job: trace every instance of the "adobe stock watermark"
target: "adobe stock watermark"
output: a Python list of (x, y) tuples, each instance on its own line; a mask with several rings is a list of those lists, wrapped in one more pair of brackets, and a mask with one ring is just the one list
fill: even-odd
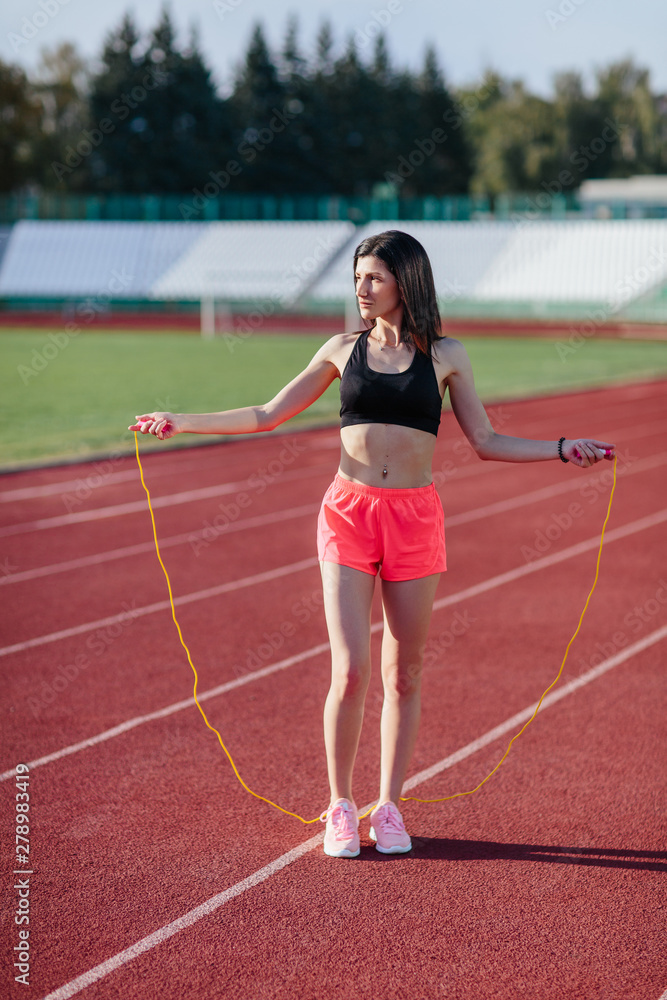
[(24, 46), (29, 44), (39, 33), (42, 29), (56, 17), (62, 8), (68, 4), (71, 0), (39, 0), (38, 7), (31, 15), (23, 18), (21, 24), (19, 32), (8, 32), (7, 38), (14, 52), (18, 53)]
[(212, 0), (212, 5), (219, 19), (223, 21), (227, 14), (233, 12), (240, 7), (244, 0)]
[(577, 662), (580, 675), (597, 666), (624, 648), (627, 644), (650, 624), (660, 612), (667, 610), (667, 580), (663, 577), (658, 581), (658, 585), (652, 596), (648, 597), (643, 603), (635, 605), (621, 620), (615, 620), (615, 625), (624, 627), (615, 629), (605, 641), (595, 643), (594, 651), (588, 658), (579, 656)]
[(381, 8), (372, 10), (370, 19), (361, 27), (354, 32), (354, 39), (358, 48), (363, 49), (376, 39), (380, 34), (391, 22), (395, 16), (404, 12), (405, 8), (403, 0), (388, 0), (387, 4)]
[[(17, 366), (17, 373), (26, 387), (29, 382), (47, 368), (51, 362), (57, 358), (81, 332), (82, 328), (79, 323), (68, 321), (64, 327), (64, 332), (48, 334), (47, 342), (41, 349), (33, 348), (31, 354), (31, 363), (27, 365), (22, 364)], [(90, 324), (97, 315), (107, 307), (113, 293), (118, 294), (127, 289), (135, 277), (126, 273), (123, 267), (120, 271), (113, 269), (107, 287), (108, 291), (87, 299), (77, 307), (76, 314), (80, 316), (84, 323)]]
[(121, 603), (122, 611), (118, 621), (96, 630), (88, 636), (85, 644), (86, 652), (81, 652), (75, 655), (70, 663), (61, 665), (53, 675), (49, 682), (43, 681), (32, 695), (27, 698), (28, 705), (34, 718), (38, 719), (44, 709), (51, 705), (93, 662), (93, 657), (97, 658), (105, 653), (108, 649), (138, 617), (135, 601)]
[(556, 10), (550, 8), (545, 12), (545, 16), (552, 30), (554, 30), (561, 24), (568, 20), (587, 0), (561, 0)]
[(13, 563), (9, 557), (6, 557), (0, 564), (0, 578), (9, 578), (14, 572), (18, 571), (19, 567)]
[(656, 247), (652, 247), (648, 258), (631, 272), (618, 279), (607, 302), (598, 308), (585, 310), (585, 320), (578, 324), (569, 326), (570, 336), (566, 341), (556, 341), (554, 348), (563, 364), (567, 361), (610, 319), (618, 313), (621, 308), (634, 298), (640, 296), (664, 277), (667, 261), (667, 252)]
[(93, 470), (84, 478), (79, 478), (76, 482), (75, 490), (62, 494), (62, 501), (67, 512), (71, 513), (93, 495), (94, 491), (107, 484), (114, 471), (115, 467), (126, 458), (126, 454), (120, 451), (113, 453), (106, 459), (93, 463)]
[(322, 587), (318, 587), (308, 594), (302, 597), (290, 607), (290, 615), (276, 626), (264, 630), (261, 636), (261, 641), (254, 646), (246, 648), (243, 661), (235, 663), (234, 670), (235, 676), (239, 678), (259, 670), (283, 648), (287, 640), (293, 638), (302, 626), (309, 622), (313, 615), (320, 615), (324, 604), (324, 592)]
[(409, 179), (438, 148), (447, 141), (450, 132), (456, 132), (477, 110), (484, 99), (491, 94), (487, 84), (483, 84), (472, 94), (467, 95), (457, 102), (456, 108), (451, 108), (443, 113), (442, 119), (449, 130), (438, 127), (434, 128), (427, 136), (414, 139), (413, 149), (406, 155), (399, 156), (394, 171), (385, 171), (384, 178), (387, 183), (399, 186)]
[[(450, 620), (447, 627), (442, 629), (435, 635), (429, 637), (422, 650), (421, 662), (412, 664), (408, 668), (396, 681), (394, 692), (400, 696), (405, 697), (411, 693), (415, 682), (428, 669), (441, 664), (445, 655), (459, 639), (466, 635), (477, 618), (466, 611), (457, 610)], [(365, 713), (377, 717), (381, 717), (384, 700), (384, 695), (376, 690)]]
[(16, 906), (13, 923), (17, 929), (17, 942), (12, 949), (14, 980), (24, 985), (30, 985), (31, 961), (34, 951), (30, 941), (30, 879), (34, 874), (34, 864), (31, 852), (31, 835), (34, 816), (30, 802), (30, 785), (29, 764), (18, 763), (15, 770), (15, 857), (13, 875), (17, 876), (13, 887), (16, 892)]
[(95, 149), (101, 145), (105, 137), (115, 131), (118, 123), (126, 120), (132, 111), (137, 109), (150, 92), (166, 82), (168, 77), (164, 70), (155, 67), (146, 71), (139, 84), (135, 85), (128, 94), (124, 92), (110, 104), (110, 112), (117, 120), (110, 117), (104, 117), (91, 129), (83, 129), (80, 137), (75, 146), (67, 145), (62, 161), (52, 161), (51, 168), (58, 181), (73, 173)]
[(281, 448), (276, 457), (268, 462), (266, 466), (259, 469), (247, 479), (248, 489), (237, 493), (230, 503), (221, 502), (218, 506), (218, 513), (210, 520), (205, 520), (202, 528), (188, 536), (193, 553), (198, 555), (229, 529), (230, 525), (239, 519), (241, 513), (252, 505), (256, 497), (264, 493), (267, 488), (277, 482), (285, 471), (306, 448), (297, 438), (292, 438)]
[[(535, 531), (531, 545), (521, 545), (520, 550), (526, 563), (532, 562), (543, 557), (573, 526), (585, 513), (584, 500), (590, 505), (595, 504), (601, 497), (607, 496), (613, 481), (613, 469), (606, 469), (592, 479), (583, 483), (579, 490), (580, 501), (573, 501), (561, 510), (550, 513), (546, 526)], [(617, 451), (617, 476), (621, 476), (629, 470), (636, 459), (627, 452)]]
[(274, 140), (303, 110), (303, 103), (297, 99), (292, 99), (282, 109), (272, 108), (272, 116), (267, 125), (259, 129), (253, 128), (247, 129), (242, 140), (237, 147), (236, 152), (239, 159), (229, 159), (222, 170), (209, 172), (209, 179), (201, 189), (196, 187), (192, 189), (193, 197), (189, 203), (181, 202), (178, 209), (184, 222), (200, 215), (209, 201), (217, 196), (228, 187), (233, 177), (239, 176), (246, 165), (253, 163), (256, 159)]
[[(470, 442), (467, 438), (456, 442), (453, 447), (454, 460), (444, 460), (433, 472), (432, 478), (437, 490), (441, 487), (476, 457), (475, 443), (483, 444), (483, 436), (485, 432), (477, 432), (474, 436), (474, 442)], [(511, 418), (511, 414), (504, 405), (488, 406), (485, 409), (495, 431), (499, 431)]]
[(571, 188), (577, 180), (578, 175), (582, 173), (604, 153), (610, 144), (618, 139), (622, 131), (629, 127), (627, 123), (621, 123), (607, 117), (600, 135), (591, 139), (587, 145), (581, 145), (569, 154), (568, 161), (575, 170), (564, 169), (559, 172), (557, 177), (550, 181), (542, 181), (539, 186), (545, 189), (533, 198), (527, 198), (528, 206), (520, 211), (512, 212), (510, 218), (519, 228), (541, 217), (546, 210), (551, 208), (554, 197), (562, 195), (565, 190)]
[(425, 138), (415, 138), (413, 148), (407, 155), (401, 154), (398, 158), (395, 169), (385, 171), (384, 178), (387, 183), (399, 187), (408, 179), (413, 176), (416, 170), (423, 165), (425, 161), (433, 155), (438, 147), (447, 141), (449, 134), (443, 129), (437, 126)]
[(455, 642), (467, 633), (477, 619), (467, 611), (456, 611), (450, 621), (447, 628), (440, 630), (437, 635), (430, 637), (426, 643), (423, 658), (423, 667), (426, 669), (441, 662), (444, 654), (453, 646)]
[(333, 237), (319, 237), (317, 243), (310, 253), (305, 256), (297, 263), (290, 265), (281, 275), (280, 284), (273, 288), (267, 300), (258, 304), (257, 308), (245, 316), (233, 318), (234, 332), (225, 331), (221, 338), (231, 353), (262, 327), (266, 319), (275, 314), (277, 309), (285, 308), (297, 294), (307, 279), (313, 276), (321, 265), (326, 261), (336, 248), (337, 244)]

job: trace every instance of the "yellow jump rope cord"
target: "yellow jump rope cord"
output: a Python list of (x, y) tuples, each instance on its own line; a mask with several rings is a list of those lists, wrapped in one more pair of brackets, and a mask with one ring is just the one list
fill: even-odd
[[(167, 583), (173, 620), (176, 626), (181, 644), (185, 650), (195, 678), (193, 692), (194, 699), (207, 727), (215, 733), (222, 748), (229, 761), (238, 781), (249, 794), (307, 825), (320, 821), (320, 816), (308, 820), (286, 809), (249, 788), (240, 775), (232, 758), (219, 732), (209, 721), (199, 702), (197, 695), (198, 675), (188, 647), (184, 640), (176, 615), (170, 579), (160, 553), (153, 509), (149, 490), (145, 482), (142, 464), (140, 458), (137, 432), (135, 431), (135, 449), (142, 485), (146, 494), (150, 513), (156, 552)], [(605, 531), (609, 518), (616, 485), (616, 471), (617, 459), (614, 455), (613, 470), (613, 482), (608, 507), (601, 534), (596, 567), (595, 578), (580, 616), (578, 625), (567, 646), (561, 666), (555, 679), (542, 695), (531, 717), (511, 740), (503, 756), (491, 772), (474, 789), (437, 799), (422, 799), (410, 796), (401, 797), (401, 801), (416, 801), (426, 803), (444, 802), (459, 797), (472, 794), (480, 789), (496, 772), (507, 757), (513, 744), (534, 719), (545, 697), (560, 679), (571, 646), (580, 630), (582, 622), (598, 580), (600, 562)], [(372, 811), (372, 807), (358, 817), (363, 818)]]
[(504, 754), (490, 773), (473, 789), (436, 799), (424, 799), (411, 796), (401, 797), (401, 801), (416, 801), (424, 803), (434, 803), (447, 801), (460, 797), (473, 794), (477, 791), (496, 773), (507, 757), (513, 744), (535, 718), (543, 701), (546, 696), (558, 682), (562, 674), (571, 647), (579, 632), (590, 601), (598, 581), (600, 563), (605, 532), (611, 510), (613, 498), (616, 486), (616, 474), (617, 458), (614, 454), (613, 465), (613, 480), (606, 514), (602, 528), (598, 553), (594, 580), (589, 592), (576, 629), (567, 645), (563, 659), (555, 679), (543, 693), (538, 702), (532, 715), (520, 730), (510, 741)]
[(297, 814), (285, 809), (271, 800), (255, 792), (249, 788), (240, 775), (232, 758), (219, 732), (209, 721), (199, 702), (197, 695), (198, 675), (188, 647), (183, 638), (182, 632), (176, 616), (170, 579), (161, 556), (158, 542), (154, 514), (149, 490), (145, 482), (139, 451), (137, 431), (134, 431), (135, 447), (142, 485), (146, 494), (150, 512), (156, 551), (161, 566), (167, 583), (173, 620), (176, 626), (181, 644), (185, 650), (195, 678), (193, 691), (194, 699), (207, 727), (217, 735), (219, 743), (227, 757), (238, 780), (244, 789), (254, 797), (295, 818), (306, 824), (311, 824), (319, 821), (319, 816), (311, 820), (307, 820)]

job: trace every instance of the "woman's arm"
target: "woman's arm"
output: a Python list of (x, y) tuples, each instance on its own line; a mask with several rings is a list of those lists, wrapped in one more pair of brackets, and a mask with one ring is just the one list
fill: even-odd
[[(518, 438), (496, 433), (476, 392), (471, 364), (463, 345), (447, 338), (445, 351), (446, 363), (450, 371), (447, 380), (452, 408), (458, 422), (471, 445), (481, 459), (514, 462), (526, 462), (558, 459), (558, 442)], [(587, 467), (604, 458), (612, 459), (614, 454), (614, 444), (587, 438), (564, 440), (562, 447), (563, 456), (575, 465)]]
[(269, 431), (304, 410), (323, 394), (339, 373), (335, 364), (330, 360), (338, 339), (334, 337), (321, 347), (307, 367), (266, 404), (244, 407), (215, 413), (197, 414), (177, 414), (159, 411), (137, 416), (137, 424), (129, 426), (129, 430), (153, 434), (163, 441), (179, 433), (222, 434), (240, 434)]

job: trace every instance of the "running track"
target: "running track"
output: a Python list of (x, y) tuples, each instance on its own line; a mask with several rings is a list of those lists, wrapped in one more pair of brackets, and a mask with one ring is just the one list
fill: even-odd
[[(619, 446), (618, 485), (596, 593), (559, 685), (495, 777), (477, 795), (435, 805), (406, 802), (402, 808), (416, 848), (409, 856), (383, 858), (373, 849), (363, 822), (361, 857), (352, 861), (327, 859), (321, 851), (322, 825), (305, 826), (245, 794), (192, 702), (192, 674), (170, 618), (164, 580), (152, 546), (148, 513), (133, 458), (5, 475), (0, 480), (0, 592), (2, 596), (3, 774), (5, 887), (1, 996), (226, 1000), (456, 998), (464, 1000), (655, 1000), (667, 996), (664, 672), (667, 631), (665, 382), (492, 406), (494, 425), (506, 433), (551, 438), (588, 434), (612, 440)], [(181, 624), (200, 676), (199, 697), (250, 787), (310, 819), (328, 805), (320, 720), (329, 668), (314, 539), (316, 509), (337, 463), (337, 434), (328, 429), (148, 455), (144, 463)], [(521, 466), (480, 462), (470, 453), (450, 413), (443, 416), (435, 476), (445, 506), (449, 570), (440, 583), (426, 657), (423, 718), (408, 793), (433, 798), (472, 788), (491, 769), (557, 670), (591, 583), (612, 474), (609, 463), (583, 472), (556, 462)], [(13, 846), (15, 764), (30, 764), (30, 987), (15, 983), (10, 953), (18, 941)], [(360, 806), (372, 802), (378, 779), (380, 686), (375, 669), (357, 766), (355, 795)]]

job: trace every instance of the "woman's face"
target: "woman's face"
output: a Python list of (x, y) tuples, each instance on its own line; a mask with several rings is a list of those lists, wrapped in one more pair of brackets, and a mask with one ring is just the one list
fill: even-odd
[(355, 293), (358, 299), (361, 317), (365, 319), (374, 320), (378, 317), (390, 317), (401, 305), (401, 297), (396, 279), (382, 261), (373, 256), (366, 256), (358, 259), (355, 275)]

